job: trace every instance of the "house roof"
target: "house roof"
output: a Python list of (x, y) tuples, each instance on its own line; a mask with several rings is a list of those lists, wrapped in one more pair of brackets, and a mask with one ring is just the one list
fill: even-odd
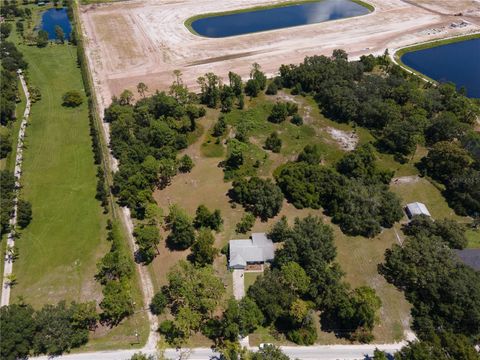
[(456, 253), (460, 260), (465, 264), (469, 266), (478, 271), (480, 271), (480, 249), (465, 249), (463, 250), (455, 250)]
[(230, 240), (229, 245), (229, 259), (230, 257), (229, 265), (230, 267), (239, 266), (244, 266), (250, 262), (264, 262), (272, 260), (274, 257), (274, 246), (272, 241), (268, 239), (265, 233), (253, 233), (250, 239), (246, 239)]
[(425, 204), (418, 202), (414, 202), (406, 205), (406, 208), (410, 216), (412, 217), (416, 215), (425, 215), (431, 217), (431, 215), (428, 210)]

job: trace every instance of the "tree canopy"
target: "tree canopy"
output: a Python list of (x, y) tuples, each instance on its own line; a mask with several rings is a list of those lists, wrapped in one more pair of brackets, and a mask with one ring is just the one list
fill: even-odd
[(283, 196), (279, 187), (273, 183), (271, 179), (267, 179), (265, 180), (257, 177), (253, 177), (248, 180), (241, 179), (233, 182), (233, 186), (229, 193), (232, 200), (241, 204), (249, 211), (263, 220), (273, 217), (278, 214), (282, 206)]

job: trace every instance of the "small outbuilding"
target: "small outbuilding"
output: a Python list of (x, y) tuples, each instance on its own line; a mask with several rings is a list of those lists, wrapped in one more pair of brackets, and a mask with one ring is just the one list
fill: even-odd
[(244, 269), (249, 265), (253, 265), (258, 264), (262, 265), (273, 260), (275, 251), (273, 243), (271, 239), (269, 239), (265, 233), (252, 233), (250, 239), (246, 239), (230, 240), (229, 245), (229, 268), (234, 269)]
[(431, 215), (428, 210), (424, 203), (416, 202), (406, 204), (405, 211), (407, 215), (410, 219), (415, 216), (420, 215), (424, 215), (430, 217), (431, 217)]

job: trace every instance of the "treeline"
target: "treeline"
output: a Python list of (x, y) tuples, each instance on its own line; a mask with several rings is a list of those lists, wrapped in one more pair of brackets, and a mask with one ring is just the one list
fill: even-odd
[(2, 335), (0, 339), (0, 350), (1, 358), (7, 360), (13, 360), (26, 358), (33, 353), (34, 355), (47, 354), (51, 356), (56, 356), (87, 343), (89, 332), (95, 329), (98, 319), (95, 302), (78, 303), (73, 302), (69, 305), (63, 301), (55, 305), (45, 305), (39, 310), (35, 310), (29, 305), (22, 303), (0, 307), (0, 321), (2, 328)]
[(103, 323), (112, 326), (118, 325), (124, 318), (132, 314), (134, 310), (131, 289), (131, 279), (133, 275), (134, 268), (132, 259), (124, 248), (124, 241), (121, 236), (121, 230), (118, 225), (108, 221), (108, 233), (107, 240), (111, 242), (110, 251), (101, 259), (97, 265), (97, 273), (94, 278), (102, 284), (102, 290), (103, 298), (99, 305), (102, 310), (100, 318)]
[[(205, 109), (195, 106), (191, 96), (183, 85), (178, 85), (177, 90), (173, 90), (169, 96), (164, 92), (158, 92), (149, 97), (143, 97), (133, 105), (133, 94), (127, 90), (122, 93), (119, 98), (114, 98), (110, 107), (105, 110), (104, 120), (110, 123), (111, 148), (114, 155), (119, 161), (119, 171), (115, 173), (113, 191), (118, 198), (120, 205), (129, 207), (133, 216), (141, 220), (145, 218), (146, 205), (153, 202), (152, 191), (156, 188), (162, 188), (168, 185), (177, 172), (183, 168), (188, 158), (177, 159), (178, 151), (188, 146), (188, 134), (196, 129), (196, 119), (205, 115)], [(189, 170), (193, 164), (185, 168)]]
[(10, 228), (9, 223), (10, 219), (13, 215), (14, 202), (15, 198), (15, 177), (13, 173), (7, 170), (2, 170), (0, 173), (0, 223), (1, 227), (0, 230), (0, 235), (6, 234)]
[(370, 144), (366, 144), (347, 154), (333, 167), (320, 165), (321, 154), (316, 146), (307, 146), (299, 156), (296, 162), (289, 162), (276, 170), (276, 181), (289, 201), (297, 208), (323, 208), (336, 224), (338, 223), (343, 232), (352, 235), (360, 235), (372, 237), (380, 233), (382, 228), (389, 228), (403, 216), (399, 198), (389, 190), (388, 185), (393, 174), (391, 171), (381, 170), (376, 166), (374, 151)]
[(78, 26), (74, 15), (73, 2), (66, 1), (64, 5), (67, 6), (68, 17), (74, 26), (70, 35), (70, 42), (74, 45), (76, 45), (77, 55), (77, 62), (81, 72), (83, 84), (87, 98), (90, 134), (92, 142), (92, 149), (94, 157), (94, 164), (97, 165), (97, 174), (96, 199), (100, 201), (105, 213), (109, 213), (109, 204), (108, 200), (109, 192), (105, 171), (102, 147), (98, 126), (97, 116), (97, 110), (95, 106), (95, 101), (92, 97), (91, 81), (89, 73), (87, 60), (85, 54), (82, 35), (78, 36), (76, 35)]
[[(4, 0), (1, 7), (0, 8), (0, 15), (5, 18), (7, 19), (11, 19), (17, 17), (30, 17), (31, 15), (31, 10), (27, 8), (20, 7), (17, 0)], [(21, 2), (24, 6), (30, 2), (25, 0)]]
[(2, 26), (0, 48), (1, 67), (0, 98), (0, 125), (5, 126), (7, 131), (0, 133), (0, 158), (3, 159), (12, 151), (12, 139), (14, 136), (10, 132), (10, 125), (16, 118), (16, 105), (20, 100), (18, 89), (18, 79), (17, 72), (19, 69), (26, 70), (28, 65), (24, 59), (22, 54), (12, 42), (7, 41), (10, 30), (5, 31), (4, 22), (0, 26)]
[(379, 272), (389, 282), (405, 293), (406, 298), (412, 305), (413, 328), (421, 341), (412, 345), (410, 349), (405, 349), (400, 352), (399, 359), (425, 359), (419, 354), (432, 358), (445, 359), (449, 358), (462, 359), (479, 359), (473, 347), (480, 339), (480, 273), (460, 262), (457, 256), (450, 248), (461, 248), (466, 245), (465, 228), (449, 220), (434, 221), (422, 216), (413, 219), (403, 230), (408, 236), (402, 247), (395, 245), (385, 253), (385, 261), (379, 265)]
[[(370, 129), (377, 139), (375, 146), (381, 151), (394, 154), (398, 161), (404, 162), (414, 153), (418, 143), (427, 145), (431, 150), (421, 164), (422, 172), (445, 185), (444, 194), (450, 205), (459, 215), (471, 215), (480, 212), (480, 178), (479, 153), (480, 135), (473, 131), (473, 125), (480, 113), (479, 106), (456, 90), (454, 84), (426, 85), (417, 77), (406, 73), (399, 67), (391, 64), (386, 56), (376, 58), (372, 56), (364, 57), (358, 62), (349, 62), (347, 55), (343, 50), (334, 50), (332, 57), (318, 56), (306, 57), (303, 63), (298, 65), (281, 65), (280, 70), (280, 78), (283, 86), (314, 96), (322, 112), (327, 116), (339, 122), (350, 122)], [(371, 73), (375, 66), (380, 66), (382, 70), (381, 75)]]

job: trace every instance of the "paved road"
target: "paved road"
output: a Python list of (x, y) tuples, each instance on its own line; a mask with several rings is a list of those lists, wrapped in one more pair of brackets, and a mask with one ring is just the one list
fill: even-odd
[[(397, 351), (406, 343), (397, 343), (395, 344), (373, 345), (342, 345), (322, 346), (300, 347), (282, 347), (282, 350), (293, 359), (297, 358), (303, 360), (363, 360), (372, 355), (376, 347), (391, 354)], [(119, 350), (117, 351), (110, 351), (90, 353), (75, 354), (56, 357), (54, 360), (128, 360), (137, 351), (131, 350)], [(219, 354), (213, 351), (209, 348), (195, 348), (190, 351), (189, 356), (185, 356), (185, 350), (179, 351), (172, 349), (166, 349), (165, 356), (169, 359), (209, 360), (218, 359)], [(31, 358), (38, 360), (49, 360), (50, 358), (43, 356), (44, 357)], [(146, 354), (155, 354), (155, 351), (142, 351)]]
[(13, 249), (15, 241), (15, 235), (17, 220), (17, 204), (20, 185), (20, 181), (22, 170), (24, 138), (31, 105), (28, 89), (23, 75), (19, 73), (20, 80), (26, 99), (26, 106), (20, 127), (17, 142), (15, 165), (14, 173), (15, 177), (15, 186), (16, 188), (15, 193), (13, 215), (9, 222), (10, 224), (10, 231), (7, 236), (7, 252), (5, 257), (1, 297), (0, 306), (4, 306), (9, 305), (11, 285), (9, 277), (13, 272), (13, 264), (14, 260), (8, 250), (9, 249)]

